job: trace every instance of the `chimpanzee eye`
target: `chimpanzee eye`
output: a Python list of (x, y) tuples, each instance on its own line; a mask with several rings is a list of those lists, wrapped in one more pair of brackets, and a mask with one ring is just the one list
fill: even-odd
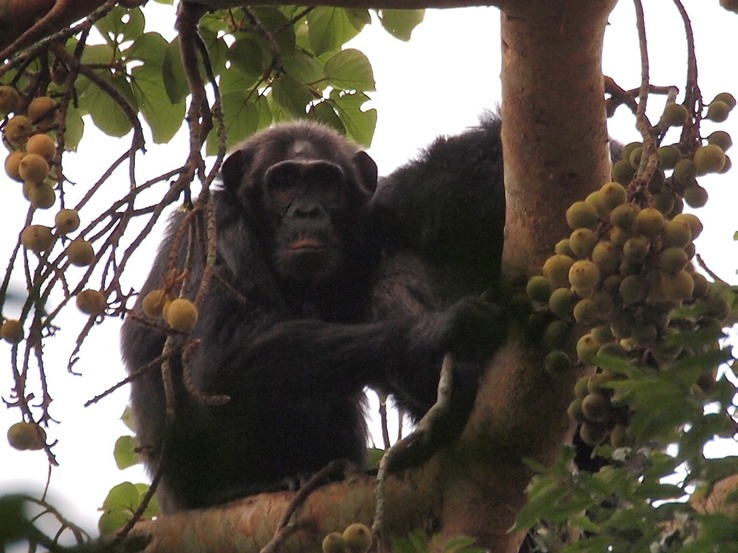
[(345, 198), (345, 191), (346, 181), (344, 172), (339, 166), (327, 163), (317, 163), (310, 168), (308, 175), (309, 185), (312, 192), (317, 196), (329, 207), (338, 207), (342, 205)]
[(264, 176), (266, 193), (273, 202), (278, 205), (285, 206), (292, 202), (301, 192), (302, 186), (298, 169), (295, 166), (287, 164), (277, 164), (269, 169)]

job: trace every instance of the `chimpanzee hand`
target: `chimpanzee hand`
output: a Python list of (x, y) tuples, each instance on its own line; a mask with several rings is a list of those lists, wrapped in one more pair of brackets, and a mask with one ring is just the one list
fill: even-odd
[(505, 340), (508, 322), (502, 309), (496, 304), (490, 302), (485, 299), (468, 297), (458, 301), (447, 310), (445, 316), (445, 327), (442, 331), (441, 343), (461, 361), (470, 361), (483, 362), (490, 357)]

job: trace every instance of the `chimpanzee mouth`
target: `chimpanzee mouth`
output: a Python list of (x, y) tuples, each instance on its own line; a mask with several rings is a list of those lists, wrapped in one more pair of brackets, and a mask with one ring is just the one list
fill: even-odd
[(292, 251), (303, 251), (320, 250), (324, 249), (330, 245), (318, 239), (314, 238), (301, 238), (292, 242), (286, 246), (286, 249)]

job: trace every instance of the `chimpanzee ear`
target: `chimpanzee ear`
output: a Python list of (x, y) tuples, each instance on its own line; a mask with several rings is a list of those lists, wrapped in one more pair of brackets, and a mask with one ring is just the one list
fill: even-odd
[(372, 195), (376, 189), (378, 178), (378, 169), (376, 164), (372, 158), (364, 151), (359, 151), (354, 156), (353, 160), (359, 172), (364, 188)]
[(251, 156), (243, 149), (235, 151), (225, 159), (221, 169), (221, 175), (223, 186), (226, 190), (234, 191), (240, 186), (243, 176), (250, 161)]

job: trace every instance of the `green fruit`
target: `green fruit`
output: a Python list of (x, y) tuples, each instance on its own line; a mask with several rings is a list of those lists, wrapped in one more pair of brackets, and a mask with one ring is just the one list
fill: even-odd
[(675, 145), (668, 145), (657, 148), (658, 163), (659, 167), (665, 170), (673, 169), (678, 161), (681, 159), (681, 150)]
[(649, 252), (650, 246), (649, 240), (640, 236), (636, 236), (627, 240), (623, 246), (623, 259), (628, 263), (636, 265), (644, 262)]
[(542, 270), (544, 276), (548, 278), (554, 288), (569, 285), (568, 277), (569, 271), (574, 262), (573, 258), (563, 255), (555, 254), (547, 259), (544, 263)]
[(624, 204), (618, 206), (613, 209), (610, 215), (610, 222), (615, 226), (624, 229), (630, 229), (634, 224), (639, 210), (638, 207), (632, 204)]
[(647, 237), (651, 238), (659, 234), (665, 225), (665, 220), (662, 213), (657, 209), (650, 207), (646, 207), (637, 214), (635, 223), (637, 232)]
[(26, 422), (19, 422), (12, 425), (7, 432), (7, 438), (11, 447), (18, 450), (39, 450), (44, 448), (46, 443), (46, 434), (43, 428), (34, 423)]
[(591, 260), (580, 260), (573, 263), (569, 271), (569, 280), (573, 288), (579, 293), (581, 291), (587, 294), (600, 282), (600, 272), (598, 267)]
[(551, 295), (548, 302), (549, 310), (557, 317), (563, 320), (570, 320), (573, 316), (573, 309), (576, 302), (576, 299), (571, 291), (568, 287), (562, 287), (554, 290)]
[(576, 257), (570, 247), (569, 240), (567, 237), (567, 239), (563, 239), (558, 242), (557, 243), (553, 251), (557, 254), (564, 255), (571, 257)]
[(598, 237), (591, 229), (585, 228), (580, 228), (573, 231), (569, 239), (569, 245), (572, 252), (579, 258), (588, 257), (597, 243), (598, 241)]
[(627, 192), (623, 185), (618, 182), (610, 182), (605, 184), (600, 188), (599, 193), (601, 196), (603, 205), (610, 211), (616, 207), (626, 202), (627, 198)]
[(708, 144), (715, 145), (721, 148), (722, 152), (726, 152), (733, 144), (731, 135), (725, 131), (719, 130), (710, 134), (707, 138)]
[(566, 210), (566, 219), (571, 229), (586, 228), (590, 228), (595, 226), (599, 220), (597, 212), (591, 205), (583, 201), (576, 201)]
[(365, 553), (370, 547), (372, 542), (371, 531), (366, 525), (359, 523), (353, 523), (345, 529), (342, 536), (344, 540), (349, 553)]
[(706, 119), (716, 122), (721, 122), (725, 121), (728, 117), (731, 110), (730, 106), (725, 102), (718, 100), (710, 103), (707, 110)]
[(54, 242), (54, 237), (50, 228), (42, 225), (30, 225), (21, 232), (21, 243), (25, 248), (38, 254), (46, 251), (51, 248)]
[(623, 185), (628, 185), (632, 179), (636, 172), (636, 170), (632, 167), (627, 159), (622, 159), (613, 164), (612, 172), (611, 172), (613, 180)]
[(660, 284), (664, 295), (668, 301), (679, 302), (691, 299), (694, 288), (694, 281), (691, 275), (683, 269), (673, 274), (662, 274), (660, 280)]
[(685, 203), (692, 208), (700, 208), (705, 206), (709, 198), (707, 190), (698, 185), (686, 186), (683, 191), (683, 198)]
[(6, 124), (4, 128), (5, 139), (12, 145), (16, 147), (21, 146), (28, 136), (32, 133), (33, 125), (28, 117), (21, 115), (14, 115)]
[[(618, 290), (619, 295), (625, 305), (635, 304), (644, 300), (648, 292), (648, 285), (643, 279), (636, 275), (629, 275), (622, 279)], [(617, 338), (617, 333), (615, 335)]]
[(55, 217), (55, 226), (60, 235), (65, 235), (78, 229), (80, 224), (79, 216), (77, 211), (72, 209), (61, 209)]
[(560, 320), (554, 320), (547, 325), (543, 334), (543, 345), (550, 350), (561, 349), (567, 348), (571, 339), (572, 331), (566, 323)]
[(165, 319), (169, 326), (175, 330), (182, 332), (190, 332), (194, 327), (198, 318), (198, 311), (194, 304), (189, 300), (185, 298), (176, 298), (171, 302), (167, 308)]
[(589, 376), (582, 376), (576, 381), (574, 388), (574, 393), (576, 398), (582, 400), (588, 393), (588, 385), (590, 378)]
[(0, 88), (0, 115), (6, 115), (17, 110), (20, 103), (20, 95), (14, 87), (6, 85), (2, 85)]
[(731, 110), (736, 106), (736, 99), (731, 93), (727, 92), (722, 92), (717, 94), (713, 100), (713, 102), (718, 101), (724, 102), (728, 105)]
[(332, 532), (325, 536), (322, 542), (322, 549), (323, 553), (346, 553), (346, 543), (344, 538), (341, 533), (336, 532)]
[(593, 422), (606, 422), (610, 418), (612, 407), (609, 398), (599, 393), (589, 393), (582, 401), (582, 411), (586, 419)]
[(577, 422), (584, 422), (584, 416), (582, 412), (581, 406), (582, 400), (577, 398), (572, 401), (569, 405), (567, 409), (567, 414), (570, 420)]
[(553, 290), (551, 283), (545, 276), (534, 276), (529, 279), (526, 288), (527, 295), (532, 301), (547, 302)]
[(591, 253), (592, 262), (596, 264), (600, 271), (601, 275), (606, 276), (616, 272), (620, 264), (620, 250), (612, 243), (608, 241), (599, 241), (594, 247)]
[(0, 337), (9, 343), (16, 344), (21, 342), (24, 337), (24, 331), (21, 321), (14, 319), (6, 319), (0, 328)]
[(706, 277), (700, 273), (692, 273), (692, 277), (694, 282), (693, 297), (695, 299), (700, 299), (705, 297), (708, 295), (710, 288), (710, 284)]
[(72, 265), (80, 267), (89, 266), (94, 261), (95, 255), (93, 245), (88, 241), (80, 238), (76, 238), (70, 243), (66, 251), (67, 257)]
[(616, 424), (610, 433), (610, 437), (609, 441), (612, 448), (616, 449), (627, 446), (629, 442), (627, 435), (627, 426), (622, 424)]
[(22, 182), (23, 180), (20, 176), (19, 170), (20, 162), (23, 158), (25, 156), (25, 152), (20, 151), (16, 151), (9, 154), (5, 161), (5, 170), (8, 176), (14, 180)]
[(697, 174), (697, 169), (695, 163), (690, 159), (680, 159), (677, 163), (672, 174), (672, 178), (674, 182), (682, 186), (692, 184)]
[(723, 167), (719, 172), (719, 174), (724, 174), (731, 170), (732, 166), (732, 161), (730, 157), (726, 155), (725, 158), (725, 162)]
[(653, 194), (653, 206), (663, 214), (667, 214), (671, 212), (675, 204), (673, 191), (669, 188), (664, 188), (663, 190), (657, 193)]
[(665, 174), (663, 170), (658, 167), (654, 172), (651, 178), (648, 183), (647, 187), (648, 191), (652, 194), (660, 192), (664, 189), (666, 179)]
[(599, 311), (595, 302), (592, 298), (583, 298), (574, 306), (573, 313), (574, 318), (577, 323), (586, 326), (590, 326), (599, 320)]
[(596, 340), (592, 334), (585, 334), (577, 341), (576, 348), (577, 359), (586, 365), (592, 364), (593, 360), (601, 346)]
[(607, 437), (607, 427), (599, 424), (587, 421), (582, 423), (579, 430), (580, 437), (584, 443), (593, 447), (602, 443)]
[(662, 231), (662, 242), (665, 247), (679, 247), (684, 248), (689, 244), (692, 238), (691, 230), (687, 222), (679, 220), (672, 220), (666, 222), (664, 229)]
[(107, 306), (103, 293), (97, 290), (87, 289), (79, 293), (76, 298), (76, 306), (85, 314), (97, 316), (103, 314)]
[(720, 147), (715, 144), (707, 144), (709, 145), (699, 147), (694, 154), (693, 159), (698, 175), (703, 175), (709, 173), (715, 173), (721, 170), (725, 162), (725, 153)]
[(572, 367), (572, 363), (567, 353), (560, 350), (556, 350), (548, 353), (544, 361), (544, 367), (546, 371), (550, 376), (555, 377), (568, 373)]
[(658, 266), (661, 271), (667, 273), (675, 273), (684, 269), (685, 269), (689, 261), (688, 257), (683, 248), (675, 247), (670, 247), (661, 252), (658, 259)]
[(670, 127), (676, 127), (683, 126), (687, 121), (689, 117), (689, 112), (685, 105), (683, 105), (674, 103), (666, 105), (662, 117), (663, 122)]
[(636, 147), (630, 154), (629, 158), (627, 158), (632, 168), (637, 170), (640, 165), (643, 153), (642, 147)]

